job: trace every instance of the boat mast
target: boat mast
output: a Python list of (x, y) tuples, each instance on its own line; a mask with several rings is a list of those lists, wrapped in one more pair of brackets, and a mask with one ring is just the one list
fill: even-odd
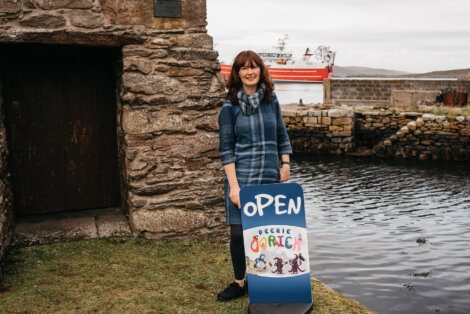
[(276, 48), (281, 52), (284, 52), (285, 46), (286, 48), (286, 42), (288, 38), (289, 40), (289, 37), (286, 33), (283, 38), (278, 39), (278, 45), (273, 47)]

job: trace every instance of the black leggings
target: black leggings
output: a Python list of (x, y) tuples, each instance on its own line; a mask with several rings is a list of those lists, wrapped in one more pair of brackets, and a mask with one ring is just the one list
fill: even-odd
[(233, 267), (234, 271), (235, 279), (240, 280), (244, 279), (246, 270), (245, 254), (244, 249), (243, 232), (241, 224), (234, 225), (230, 225), (231, 229), (230, 250)]

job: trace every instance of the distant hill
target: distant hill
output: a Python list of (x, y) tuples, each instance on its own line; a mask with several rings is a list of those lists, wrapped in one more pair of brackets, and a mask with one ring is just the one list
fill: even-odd
[(413, 73), (403, 71), (389, 70), (355, 66), (344, 66), (346, 67), (338, 66), (334, 66), (333, 71), (333, 77), (374, 77), (393, 76), (408, 75)]
[(400, 77), (406, 77), (427, 78), (454, 78), (470, 80), (470, 67), (465, 69), (448, 70), (444, 71), (436, 71), (424, 73), (420, 73), (403, 75)]
[(441, 71), (436, 71), (424, 73), (414, 73), (402, 71), (383, 69), (370, 68), (366, 67), (352, 66), (334, 66), (333, 75), (338, 78), (347, 77), (387, 77), (410, 78), (454, 78), (470, 80), (470, 68), (462, 69), (451, 70)]

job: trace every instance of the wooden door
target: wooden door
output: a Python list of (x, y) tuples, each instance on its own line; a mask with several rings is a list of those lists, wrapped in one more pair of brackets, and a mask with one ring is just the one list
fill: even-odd
[(114, 69), (116, 51), (102, 48), (19, 45), (13, 46), (1, 47), (3, 80), (3, 92), (9, 150), (9, 163), (12, 179), (15, 212), (19, 215), (58, 212), (116, 206), (120, 203), (116, 125), (116, 93)]

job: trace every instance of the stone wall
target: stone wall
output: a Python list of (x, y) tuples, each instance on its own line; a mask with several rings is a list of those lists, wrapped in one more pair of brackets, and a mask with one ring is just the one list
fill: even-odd
[(416, 114), (408, 113), (395, 114), (389, 111), (367, 112), (359, 112), (355, 112), (355, 142), (359, 148), (373, 149), (379, 142), (385, 138), (387, 138), (399, 130), (400, 128), (416, 118)]
[(424, 160), (470, 160), (470, 116), (459, 116), (452, 118), (444, 116), (414, 112), (375, 111), (363, 112), (345, 108), (324, 108), (316, 106), (301, 107), (283, 106), (283, 112), (284, 120), (295, 152), (346, 154), (374, 156), (396, 158), (414, 158)]
[(311, 107), (309, 109), (302, 107), (290, 106), (283, 106), (283, 114), (284, 122), (288, 132), (294, 152), (305, 152), (343, 154), (352, 151), (353, 147), (353, 123), (354, 114), (352, 109), (326, 109)]
[(470, 93), (470, 81), (434, 80), (388, 79), (325, 79), (324, 84), (324, 102), (334, 104), (357, 105), (362, 105), (391, 106), (392, 91), (432, 91), (436, 92), (450, 86), (460, 92)]
[(438, 115), (407, 112), (396, 114), (392, 113), (382, 114), (374, 112), (364, 112), (356, 114), (356, 142), (359, 146), (368, 143), (367, 148), (371, 148), (373, 155), (379, 156), (401, 158), (418, 158), (422, 160), (470, 160), (470, 116), (458, 116), (454, 118)]
[[(122, 55), (121, 65), (118, 70), (118, 128), (124, 208), (128, 215), (133, 232), (151, 237), (183, 236), (220, 231), (224, 229), (223, 215), (222, 168), (219, 160), (217, 115), (224, 95), (224, 86), (212, 40), (206, 30), (206, 0), (181, 0), (181, 18), (154, 18), (154, 0), (0, 0), (0, 43), (28, 43), (106, 46), (120, 47)], [(3, 153), (6, 145), (3, 139), (0, 144)], [(5, 133), (4, 128), (0, 127), (0, 135)]]

